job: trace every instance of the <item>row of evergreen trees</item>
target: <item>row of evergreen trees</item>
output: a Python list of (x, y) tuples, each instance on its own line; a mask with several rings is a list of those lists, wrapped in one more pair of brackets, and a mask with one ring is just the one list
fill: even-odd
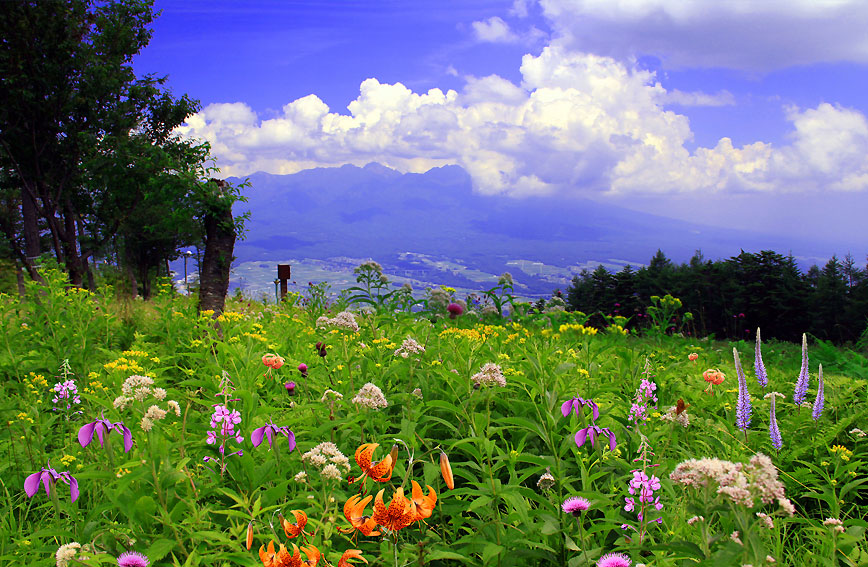
[[(611, 273), (602, 266), (593, 271), (586, 270), (574, 278), (566, 294), (569, 308), (599, 315), (622, 315), (630, 318), (630, 326), (641, 327), (652, 296), (674, 295), (683, 302), (682, 315), (672, 323), (686, 333), (734, 339), (752, 339), (756, 328), (761, 326), (764, 337), (798, 342), (803, 332), (837, 343), (858, 341), (866, 327), (868, 316), (868, 268), (859, 268), (849, 253), (843, 261), (834, 256), (821, 268), (815, 265), (802, 274), (792, 255), (784, 256), (773, 251), (745, 252), (725, 260), (707, 261), (699, 251), (686, 263), (677, 266), (659, 250), (648, 265), (637, 270), (627, 266), (617, 273)], [(683, 315), (688, 312), (692, 314), (692, 319)]]

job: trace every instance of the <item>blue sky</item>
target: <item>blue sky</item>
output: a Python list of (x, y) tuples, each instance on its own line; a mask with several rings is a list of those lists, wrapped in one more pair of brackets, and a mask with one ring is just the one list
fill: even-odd
[(209, 1), (157, 0), (158, 17), (150, 46), (135, 60), (136, 72), (169, 75), (170, 88), (203, 101), (203, 109), (181, 132), (210, 141), (224, 174), (291, 173), (307, 168), (376, 161), (402, 171), (421, 171), (444, 164), (459, 164), (470, 173), (476, 191), (505, 198), (544, 194), (554, 200), (582, 196), (651, 212), (713, 224), (838, 241), (860, 256), (868, 251), (863, 211), (868, 211), (868, 118), (868, 4), (860, 0), (769, 0), (765, 2), (688, 0), (557, 0)]

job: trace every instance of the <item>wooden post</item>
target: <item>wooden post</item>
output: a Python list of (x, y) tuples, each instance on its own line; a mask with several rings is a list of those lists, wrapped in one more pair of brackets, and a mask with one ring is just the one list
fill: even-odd
[(280, 297), (281, 301), (285, 297), (288, 292), (288, 281), (291, 277), (291, 266), (288, 264), (278, 264), (278, 278), (280, 281)]

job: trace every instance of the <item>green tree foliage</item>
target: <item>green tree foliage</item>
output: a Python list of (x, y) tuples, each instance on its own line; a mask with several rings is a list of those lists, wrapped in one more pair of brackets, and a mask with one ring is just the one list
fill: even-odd
[(630, 318), (630, 327), (643, 328), (650, 326), (649, 309), (653, 307), (652, 297), (669, 294), (680, 299), (686, 312), (690, 312), (694, 318), (684, 330), (695, 334), (751, 340), (757, 326), (762, 328), (764, 337), (798, 341), (803, 332), (838, 343), (858, 340), (868, 318), (868, 270), (860, 270), (851, 258), (842, 262), (835, 256), (822, 268), (814, 266), (802, 274), (794, 258), (771, 251), (745, 252), (726, 260), (707, 261), (699, 251), (685, 264), (675, 265), (659, 250), (646, 267), (635, 270), (629, 266), (613, 275), (601, 266), (591, 272), (586, 270), (574, 278), (566, 293), (570, 309), (598, 315), (622, 315)]
[(199, 103), (185, 96), (177, 99), (163, 88), (166, 78), (134, 76), (131, 59), (150, 41), (154, 0), (117, 0), (106, 2), (75, 0), (48, 2), (13, 0), (0, 3), (0, 27), (5, 30), (0, 45), (0, 145), (2, 226), (9, 255), (34, 275), (33, 260), (48, 249), (65, 266), (74, 285), (93, 282), (89, 261), (112, 256), (129, 274), (134, 288), (138, 282), (147, 296), (151, 279), (165, 262), (176, 257), (180, 246), (204, 243), (204, 220), (210, 209), (238, 191), (221, 192), (207, 180), (212, 173), (209, 145), (182, 140), (171, 132), (199, 108)]

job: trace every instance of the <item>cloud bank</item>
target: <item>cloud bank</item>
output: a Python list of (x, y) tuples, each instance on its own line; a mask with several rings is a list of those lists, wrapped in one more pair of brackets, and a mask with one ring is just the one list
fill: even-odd
[[(520, 85), (498, 76), (468, 77), (462, 91), (433, 89), (417, 94), (400, 83), (384, 84), (371, 77), (361, 83), (359, 96), (347, 106), (347, 113), (334, 112), (314, 94), (285, 104), (280, 116), (263, 120), (244, 103), (212, 104), (191, 118), (180, 133), (209, 141), (224, 175), (244, 175), (259, 171), (288, 174), (307, 168), (377, 161), (401, 171), (421, 172), (436, 166), (458, 164), (468, 171), (478, 192), (516, 196), (558, 194), (602, 194), (609, 195), (675, 193), (864, 191), (868, 186), (868, 122), (861, 112), (824, 102), (815, 108), (786, 108), (786, 116), (792, 128), (787, 143), (778, 147), (761, 141), (735, 148), (729, 138), (721, 138), (714, 147), (686, 149), (693, 137), (688, 118), (672, 110), (672, 105), (728, 105), (734, 100), (726, 91), (713, 95), (664, 90), (652, 73), (628, 65), (612, 57), (577, 52), (552, 44), (536, 56), (523, 56)], [(606, 5), (615, 16), (624, 2), (601, 2), (596, 9), (602, 14)], [(667, 7), (666, 1), (647, 1), (648, 6)], [(556, 2), (542, 2), (547, 11)], [(694, 17), (688, 10), (681, 18)]]

